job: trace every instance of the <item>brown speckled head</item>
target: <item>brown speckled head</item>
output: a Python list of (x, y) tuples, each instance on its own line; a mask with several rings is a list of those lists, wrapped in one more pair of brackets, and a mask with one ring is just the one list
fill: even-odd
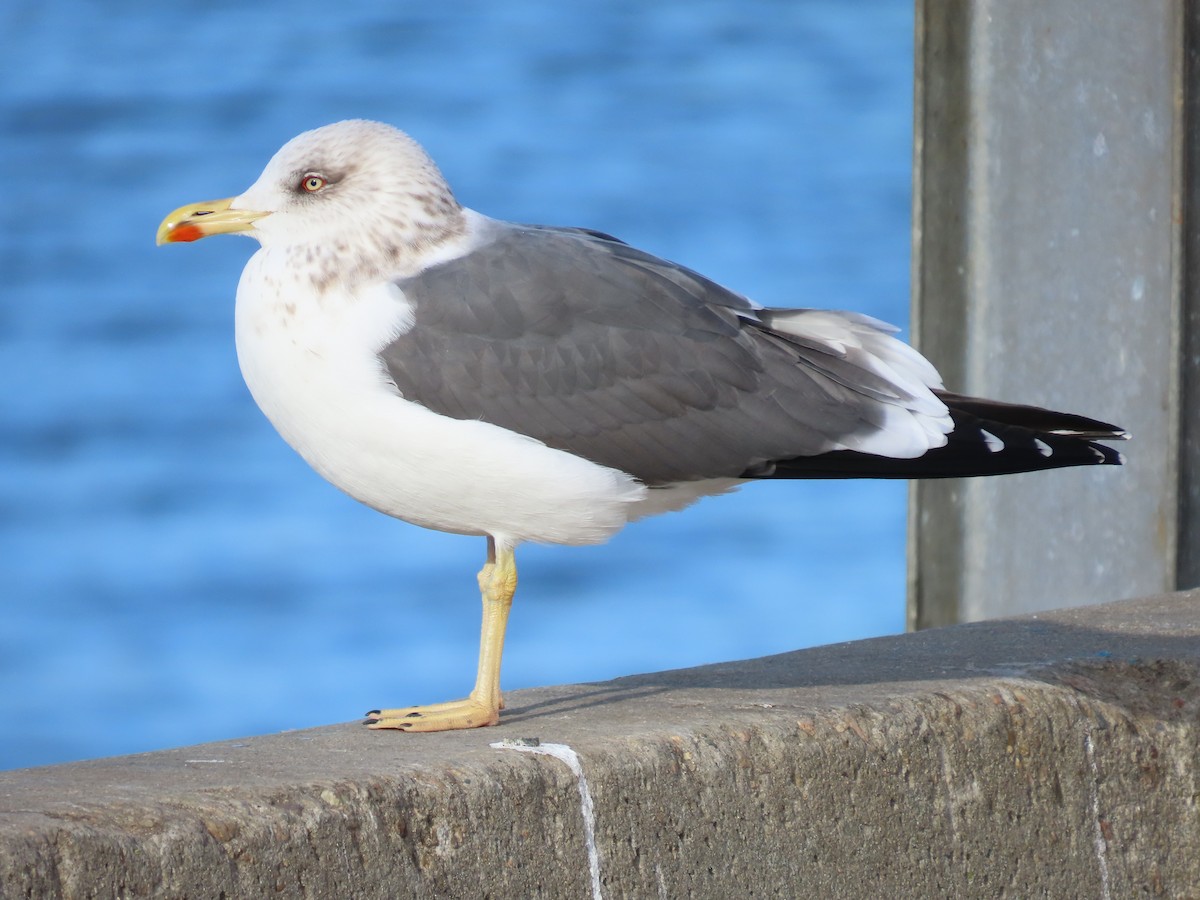
[(366, 279), (403, 274), (430, 250), (464, 232), (463, 211), (434, 162), (414, 140), (392, 126), (364, 120), (349, 120), (306, 132), (289, 141), (272, 158), (256, 182), (230, 204), (232, 209), (266, 213), (244, 232), (270, 250), (280, 249), (302, 264), (321, 291), (336, 282), (345, 285)]

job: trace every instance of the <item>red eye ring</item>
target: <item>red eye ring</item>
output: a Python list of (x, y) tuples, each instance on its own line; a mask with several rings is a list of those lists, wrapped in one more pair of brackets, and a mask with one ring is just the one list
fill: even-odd
[(301, 189), (309, 193), (315, 193), (320, 191), (326, 187), (328, 182), (323, 176), (313, 173), (309, 173), (302, 177), (300, 184)]

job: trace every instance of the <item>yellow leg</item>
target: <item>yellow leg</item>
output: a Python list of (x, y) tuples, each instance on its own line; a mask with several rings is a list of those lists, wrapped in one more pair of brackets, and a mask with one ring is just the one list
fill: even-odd
[(452, 730), (494, 725), (499, 722), (499, 712), (503, 705), (499, 680), (506, 626), (517, 582), (514, 554), (510, 547), (504, 546), (497, 550), (494, 539), (488, 536), (488, 559), (478, 576), (483, 606), (479, 660), (475, 686), (467, 698), (445, 703), (373, 711), (367, 714), (366, 724), (371, 728), (426, 732)]

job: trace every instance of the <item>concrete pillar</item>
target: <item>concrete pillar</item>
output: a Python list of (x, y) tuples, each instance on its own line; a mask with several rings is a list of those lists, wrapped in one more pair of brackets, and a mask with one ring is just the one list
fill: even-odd
[(911, 492), (909, 624), (917, 628), (1174, 589), (1200, 583), (1198, 454), (1196, 402), (1200, 343), (1191, 287), (1197, 280), (1194, 228), (1185, 227), (1195, 206), (1195, 100), (1198, 5), (1162, 0), (917, 0), (914, 190), (913, 337), (953, 390), (1084, 414), (1125, 426), (1133, 435), (1124, 469), (1080, 469), (997, 478), (916, 483)]

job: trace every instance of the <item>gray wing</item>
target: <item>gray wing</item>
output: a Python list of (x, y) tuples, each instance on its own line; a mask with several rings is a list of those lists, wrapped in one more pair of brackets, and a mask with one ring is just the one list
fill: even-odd
[[(912, 398), (890, 378), (872, 371), (837, 342), (810, 336), (788, 319), (805, 311), (757, 311), (748, 301), (693, 272), (593, 231), (501, 225), (495, 239), (465, 256), (396, 283), (415, 306), (415, 326), (381, 351), (381, 359), (402, 396), (453, 418), (481, 420), (530, 436), (550, 446), (629, 473), (649, 485), (751, 474), (774, 461), (856, 445), (853, 438), (883, 429), (894, 404)], [(854, 323), (879, 324), (859, 316)]]

